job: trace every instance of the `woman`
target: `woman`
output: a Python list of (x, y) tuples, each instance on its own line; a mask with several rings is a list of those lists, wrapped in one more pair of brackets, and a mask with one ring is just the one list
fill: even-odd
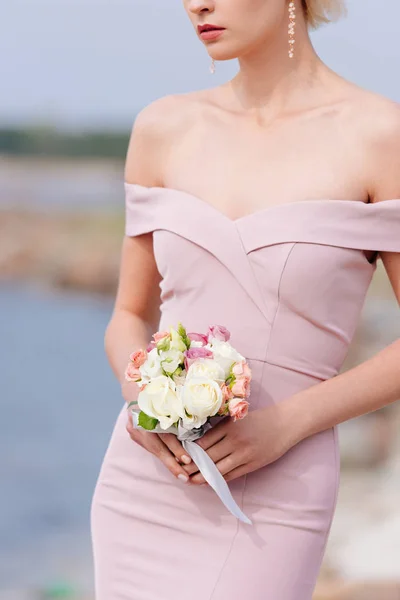
[[(339, 480), (338, 423), (395, 402), (400, 396), (400, 339), (355, 368), (339, 374), (379, 257), (383, 262), (400, 303), (400, 109), (395, 103), (345, 81), (319, 60), (311, 44), (307, 29), (317, 26), (340, 8), (336, 0), (184, 0), (184, 7), (197, 34), (213, 60), (239, 59), (240, 71), (230, 82), (208, 90), (162, 97), (144, 108), (135, 120), (125, 168), (126, 226), (117, 299), (105, 340), (108, 357), (127, 403), (137, 397), (137, 386), (124, 383), (124, 373), (131, 351), (148, 345), (151, 334), (182, 321), (189, 331), (206, 331), (209, 324), (222, 324), (232, 333), (231, 342), (248, 360), (253, 372), (249, 415), (241, 421), (223, 419), (199, 441), (227, 480), (233, 496), (253, 524), (244, 524), (231, 515), (197, 470), (174, 435), (137, 431), (123, 404), (100, 473), (92, 504), (92, 530), (98, 600), (311, 600), (335, 508)], [(223, 29), (202, 35), (199, 28), (207, 24)]]

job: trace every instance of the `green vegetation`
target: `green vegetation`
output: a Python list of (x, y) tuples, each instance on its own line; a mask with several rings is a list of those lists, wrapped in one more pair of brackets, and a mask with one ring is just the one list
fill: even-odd
[(38, 156), (80, 157), (125, 158), (130, 135), (130, 131), (125, 132), (97, 131), (63, 132), (52, 126), (34, 126), (36, 127), (12, 128), (0, 128), (0, 153), (11, 155)]

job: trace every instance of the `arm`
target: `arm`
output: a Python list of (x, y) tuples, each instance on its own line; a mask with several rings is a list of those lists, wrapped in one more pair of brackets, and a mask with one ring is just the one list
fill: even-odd
[[(329, 428), (348, 420), (368, 413), (393, 403), (400, 398), (400, 339), (394, 342), (371, 358), (351, 369), (335, 377), (294, 395), (280, 403), (283, 421), (287, 422), (292, 433), (292, 445), (313, 434)], [(400, 268), (397, 275), (400, 277)]]
[[(159, 276), (154, 259), (152, 245), (152, 233), (135, 237), (125, 236), (122, 247), (118, 288), (113, 313), (105, 334), (105, 348), (108, 359), (116, 377), (124, 388), (124, 373), (130, 353), (134, 350), (148, 345), (152, 334), (156, 330), (159, 316)], [(157, 142), (156, 124), (158, 113), (158, 105), (157, 101), (142, 109), (137, 116), (133, 126), (127, 153), (124, 176), (125, 181), (151, 186), (159, 183), (156, 179), (157, 167), (160, 161)]]
[[(129, 355), (134, 349), (147, 346), (152, 334), (157, 330), (160, 314), (159, 308), (160, 298), (160, 276), (154, 259), (152, 233), (132, 237), (125, 236), (122, 246), (119, 281), (114, 310), (105, 334), (105, 348), (112, 370), (124, 388), (124, 373)], [(176, 101), (174, 96), (166, 96), (156, 100), (141, 110), (136, 117), (132, 130), (126, 157), (124, 176), (125, 181), (146, 186), (162, 186), (162, 169), (168, 149), (168, 142), (172, 119), (165, 119), (165, 114), (175, 114), (174, 108)]]
[[(153, 333), (157, 331), (160, 315), (160, 278), (153, 252), (152, 232), (133, 237), (125, 236), (122, 247), (118, 288), (113, 312), (105, 333), (105, 350), (112, 369), (120, 383), (124, 399), (128, 402), (137, 398), (139, 390), (136, 384), (125, 382), (124, 373), (131, 352), (140, 348), (146, 348)], [(150, 186), (160, 185), (160, 181), (155, 178), (155, 174), (160, 172), (162, 145), (160, 140), (163, 110), (162, 109), (166, 99), (162, 98), (143, 109), (136, 118), (129, 144), (124, 177), (127, 182)], [(192, 459), (184, 459), (185, 454), (181, 444), (173, 434), (157, 434), (139, 431), (133, 428), (132, 417), (128, 414), (127, 430), (133, 440), (160, 458), (167, 467), (174, 475), (187, 480), (187, 476), (175, 458), (188, 462)]]
[[(371, 358), (352, 369), (290, 398), (282, 404), (282, 408), (293, 423), (297, 423), (296, 430), (293, 434), (297, 441), (352, 418), (377, 410), (400, 399), (400, 338)], [(371, 165), (367, 172), (372, 173), (372, 179), (369, 183), (371, 202), (378, 202), (393, 198), (400, 198), (400, 105), (385, 101), (385, 106), (374, 114), (374, 131), (370, 134), (371, 142)], [(381, 252), (381, 258), (398, 303), (400, 306), (400, 253)], [(400, 237), (400, 217), (399, 219), (399, 239)]]

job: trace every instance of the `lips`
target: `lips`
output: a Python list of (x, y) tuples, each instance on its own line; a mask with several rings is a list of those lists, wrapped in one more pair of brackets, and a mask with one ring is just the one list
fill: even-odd
[(214, 29), (204, 30), (198, 34), (202, 40), (215, 40), (222, 36), (225, 29), (223, 28), (216, 28)]
[(207, 31), (221, 30), (225, 29), (225, 28), (210, 24), (206, 24), (202, 25), (199, 25), (198, 28), (199, 33), (201, 33)]

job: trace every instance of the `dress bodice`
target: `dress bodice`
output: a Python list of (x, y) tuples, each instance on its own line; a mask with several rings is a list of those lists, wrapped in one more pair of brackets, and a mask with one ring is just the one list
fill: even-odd
[(400, 252), (400, 198), (373, 203), (360, 201), (324, 199), (298, 201), (270, 206), (234, 220), (227, 217), (214, 207), (192, 194), (172, 188), (150, 187), (125, 182), (126, 212), (126, 235), (134, 236), (153, 231), (154, 255), (161, 277), (161, 326), (167, 327), (182, 321), (190, 331), (203, 331), (210, 323), (221, 323), (232, 331), (232, 342), (247, 358), (263, 361), (323, 379), (337, 374), (347, 353), (379, 256), (369, 263), (365, 251)]

